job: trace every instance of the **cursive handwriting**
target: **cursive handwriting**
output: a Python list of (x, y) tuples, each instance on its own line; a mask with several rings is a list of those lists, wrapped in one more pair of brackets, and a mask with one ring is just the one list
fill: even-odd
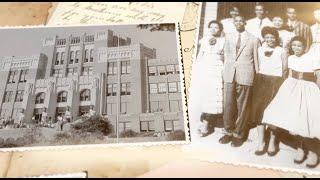
[(162, 22), (170, 20), (173, 21), (182, 21), (186, 5), (184, 2), (170, 3), (139, 2), (107, 2), (109, 3), (103, 2), (65, 2), (63, 3), (59, 3), (56, 9), (50, 19), (48, 24), (73, 24), (77, 23), (86, 24), (105, 23), (134, 22)]

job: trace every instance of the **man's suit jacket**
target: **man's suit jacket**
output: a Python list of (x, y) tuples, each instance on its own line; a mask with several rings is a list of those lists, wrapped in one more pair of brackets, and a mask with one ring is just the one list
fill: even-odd
[(238, 36), (237, 38), (237, 33), (233, 33), (226, 36), (225, 44), (224, 49), (224, 71), (223, 75), (225, 83), (229, 83), (236, 82), (241, 85), (252, 86), (255, 76), (255, 74), (259, 72), (258, 49), (260, 46), (260, 42), (258, 38), (249, 33), (245, 31), (241, 36), (243, 36), (241, 45), (237, 55), (236, 51), (236, 47)]
[[(306, 49), (307, 51), (310, 47), (312, 43), (312, 35), (310, 26), (300, 21), (297, 21), (294, 26), (293, 29), (289, 29), (291, 28), (287, 25), (284, 27), (286, 28), (290, 31), (294, 32), (296, 36), (300, 36), (304, 38), (306, 41)], [(288, 25), (288, 22), (287, 23)]]

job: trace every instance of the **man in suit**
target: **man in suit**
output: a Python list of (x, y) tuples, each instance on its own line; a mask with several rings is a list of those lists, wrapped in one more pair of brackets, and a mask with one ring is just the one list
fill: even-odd
[(273, 26), (273, 24), (269, 18), (267, 17), (266, 16), (266, 12), (265, 7), (264, 5), (260, 3), (261, 4), (256, 4), (255, 9), (255, 11), (256, 17), (248, 20), (246, 23), (246, 31), (250, 33), (256, 37), (260, 39), (261, 42), (263, 39), (261, 33), (262, 28), (268, 26)]
[(288, 8), (287, 9), (287, 18), (288, 16), (287, 25), (287, 29), (292, 32), (294, 32), (296, 36), (300, 36), (304, 38), (306, 41), (306, 50), (308, 50), (312, 43), (312, 36), (310, 26), (306, 24), (301, 21), (299, 21), (297, 17), (297, 13), (295, 8), (290, 7)]
[(259, 39), (245, 30), (245, 19), (241, 16), (236, 16), (234, 22), (237, 32), (232, 34), (226, 35), (224, 50), (224, 71), (223, 75), (224, 83), (224, 114), (223, 114), (225, 134), (219, 141), (222, 144), (227, 144), (231, 142), (231, 146), (238, 147), (242, 145), (245, 140), (247, 134), (249, 117), (249, 108), (250, 97), (252, 93), (252, 88), (255, 75), (259, 71), (258, 56), (258, 49), (260, 45)]

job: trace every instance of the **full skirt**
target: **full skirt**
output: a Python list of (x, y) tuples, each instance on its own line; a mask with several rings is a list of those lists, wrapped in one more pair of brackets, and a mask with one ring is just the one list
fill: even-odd
[(303, 136), (301, 137), (316, 138), (320, 139), (320, 97), (320, 92), (319, 88), (316, 83), (308, 81), (295, 79), (290, 77), (285, 80), (274, 99), (273, 99), (264, 112), (262, 123), (273, 125), (286, 130), (293, 134)]

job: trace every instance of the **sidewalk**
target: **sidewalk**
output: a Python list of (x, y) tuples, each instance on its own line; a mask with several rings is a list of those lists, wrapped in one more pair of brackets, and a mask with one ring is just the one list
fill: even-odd
[(295, 156), (295, 149), (282, 143), (280, 143), (280, 150), (276, 156), (270, 157), (266, 154), (262, 156), (256, 156), (254, 153), (258, 145), (256, 141), (257, 133), (257, 129), (251, 129), (248, 139), (241, 147), (237, 148), (231, 147), (230, 143), (225, 145), (219, 143), (219, 139), (223, 136), (222, 129), (220, 128), (215, 128), (215, 132), (206, 137), (193, 137), (191, 145), (187, 146), (186, 149), (187, 151), (200, 150), (205, 150), (213, 155), (202, 160), (210, 161), (227, 162), (227, 163), (234, 162), (232, 163), (251, 164), (249, 165), (255, 164), (266, 166), (277, 167), (289, 169), (312, 171), (320, 171), (320, 165), (314, 169), (309, 169), (305, 167), (305, 163), (298, 165), (294, 164), (293, 160)]

